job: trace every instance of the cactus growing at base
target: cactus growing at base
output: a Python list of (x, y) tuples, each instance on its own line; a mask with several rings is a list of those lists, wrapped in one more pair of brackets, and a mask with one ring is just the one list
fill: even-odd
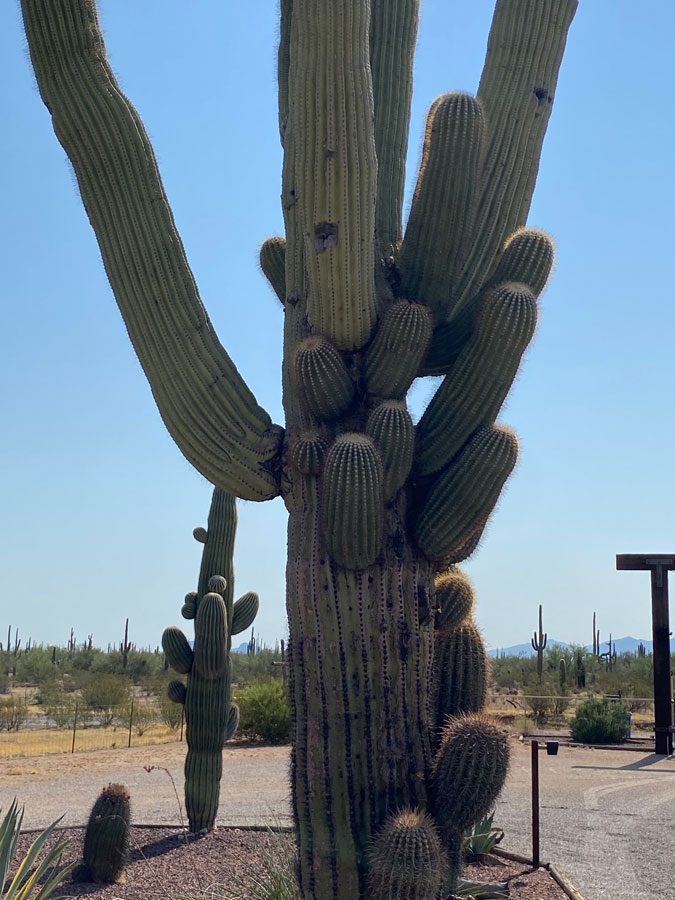
[(176, 671), (187, 675), (187, 685), (175, 679), (168, 684), (168, 697), (175, 702), (184, 704), (187, 751), (185, 765), (185, 802), (190, 830), (194, 832), (213, 830), (218, 809), (224, 742), (233, 736), (238, 722), (238, 709), (231, 701), (230, 654), (232, 636), (247, 629), (255, 617), (259, 603), (257, 594), (249, 592), (233, 603), (233, 552), (236, 527), (235, 497), (216, 488), (213, 493), (207, 529), (195, 529), (193, 535), (204, 547), (197, 591), (187, 594), (181, 613), (186, 618), (195, 620), (194, 651), (183, 634), (175, 625), (164, 630), (162, 644), (169, 663)]
[(405, 809), (388, 817), (369, 851), (369, 895), (375, 900), (435, 900), (439, 891), (443, 864), (441, 848), (436, 826), (432, 819), (416, 810)]
[(531, 640), (531, 644), (537, 655), (537, 671), (539, 684), (542, 682), (543, 672), (543, 652), (547, 644), (547, 634), (543, 632), (542, 619), (542, 605), (539, 605), (539, 631), (535, 632)]
[(111, 783), (104, 788), (94, 804), (86, 828), (83, 847), (83, 866), (77, 874), (78, 880), (90, 880), (94, 882), (112, 883), (124, 881), (124, 871), (129, 845), (130, 813), (130, 796), (124, 785)]
[[(240, 498), (263, 501), (281, 494), (289, 514), (287, 584), (289, 687), (293, 716), (292, 796), (299, 851), (299, 888), (302, 896), (352, 900), (367, 893), (367, 849), (390, 816), (405, 808), (439, 812), (430, 694), (433, 688), (435, 575), (474, 550), (515, 462), (518, 448), (513, 434), (495, 423), (533, 326), (534, 302), (550, 271), (552, 242), (525, 226), (566, 38), (578, 0), (498, 0), (477, 95), (445, 94), (433, 105), (427, 125), (422, 165), (405, 234), (401, 222), (418, 0), (281, 0), (279, 63), (279, 128), (283, 145), (282, 201), (286, 235), (264, 243), (260, 261), (284, 307), (283, 430), (256, 401), (220, 343), (202, 304), (170, 210), (150, 142), (137, 113), (118, 87), (106, 57), (93, 0), (21, 0), (25, 27), (38, 86), (73, 167), (113, 291), (166, 426), (189, 461), (211, 482)], [(439, 398), (416, 433), (412, 459), (396, 460), (397, 445), (409, 452), (409, 420), (376, 410), (383, 400), (403, 403), (413, 378), (432, 371), (444, 376)], [(484, 311), (498, 298), (517, 310), (503, 325)], [(458, 769), (459, 782), (443, 781), (450, 805), (465, 792), (464, 769)], [(191, 658), (173, 631), (168, 642), (184, 668)], [(207, 654), (205, 672), (221, 672), (223, 656)], [(221, 621), (222, 610), (216, 598), (209, 600), (209, 622)], [(183, 614), (199, 616), (199, 599), (188, 599)], [(478, 734), (474, 758), (481, 760), (487, 733)], [(489, 771), (479, 764), (470, 770), (489, 780)]]

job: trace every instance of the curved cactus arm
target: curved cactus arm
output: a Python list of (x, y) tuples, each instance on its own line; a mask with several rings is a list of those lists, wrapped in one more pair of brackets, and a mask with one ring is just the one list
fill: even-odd
[(389, 258), (400, 242), (406, 158), (412, 93), (413, 59), (419, 13), (419, 0), (371, 0), (370, 39), (370, 61), (373, 88), (375, 120), (375, 146), (378, 169), (375, 229), (376, 251), (381, 258)]
[(203, 307), (162, 185), (153, 150), (136, 110), (121, 92), (108, 63), (93, 1), (85, 0), (23, 0), (22, 11), (29, 48), (41, 96), (51, 114), (55, 132), (71, 161), (89, 219), (97, 236), (105, 268), (137, 354), (148, 379), (165, 424), (184, 455), (209, 480), (246, 499), (263, 500), (278, 495), (277, 470), (281, 432), (260, 407), (221, 344)]
[(489, 37), (486, 59), (477, 94), (483, 107), (488, 125), (487, 146), (482, 178), (483, 190), (478, 202), (473, 246), (463, 268), (463, 277), (455, 293), (454, 303), (460, 305), (470, 299), (481, 287), (494, 267), (498, 252), (507, 237), (526, 222), (538, 170), (541, 151), (553, 103), (557, 80), (568, 33), (579, 0), (498, 0)]
[(285, 278), (285, 271), (286, 243), (285, 239), (279, 236), (273, 236), (266, 239), (261, 246), (259, 256), (261, 269), (283, 305), (286, 293)]

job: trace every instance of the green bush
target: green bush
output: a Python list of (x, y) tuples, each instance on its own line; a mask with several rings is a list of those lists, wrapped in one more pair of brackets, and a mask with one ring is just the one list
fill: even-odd
[(4, 699), (0, 699), (0, 731), (4, 730), (11, 731), (13, 730), (18, 731), (21, 726), (27, 719), (28, 713), (26, 704), (12, 695)]
[(105, 727), (109, 726), (115, 718), (123, 718), (128, 715), (131, 699), (131, 685), (128, 679), (113, 674), (91, 673), (82, 683), (81, 692), (83, 703), (96, 719)]
[(279, 680), (270, 679), (252, 685), (238, 692), (235, 699), (240, 709), (239, 735), (260, 740), (267, 743), (282, 744), (290, 740), (290, 709), (285, 688)]
[(595, 698), (591, 697), (579, 704), (575, 714), (570, 723), (573, 740), (580, 743), (616, 743), (624, 741), (627, 736), (627, 722), (628, 708), (623, 702), (606, 698)]

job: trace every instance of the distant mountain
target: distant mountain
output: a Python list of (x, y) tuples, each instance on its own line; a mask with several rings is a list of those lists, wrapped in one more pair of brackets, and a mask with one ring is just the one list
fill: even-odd
[[(490, 649), (487, 654), (495, 658), (498, 652), (510, 656), (528, 656), (533, 655), (537, 652), (532, 648), (531, 643), (515, 645), (509, 647)], [(553, 639), (548, 639), (546, 647), (555, 646), (567, 647), (570, 645)]]
[[(616, 640), (612, 639), (612, 645), (616, 647), (616, 651), (619, 655), (625, 652), (636, 653), (639, 643), (643, 644), (647, 653), (651, 653), (653, 644), (651, 640), (642, 639), (641, 640), (630, 637), (625, 637)], [(504, 647), (494, 648), (488, 651), (489, 656), (496, 657), (497, 652), (512, 656), (528, 656), (536, 654), (530, 643)], [(569, 644), (551, 639), (547, 641), (547, 647), (554, 646), (569, 647)], [(601, 651), (606, 652), (608, 648), (607, 642), (601, 641)], [(671, 638), (670, 645), (671, 652), (675, 652), (675, 638)], [(586, 645), (587, 652), (592, 652), (592, 645)]]
[(230, 652), (237, 653), (242, 653), (246, 654), (248, 650), (248, 642), (243, 642), (237, 647), (232, 647)]

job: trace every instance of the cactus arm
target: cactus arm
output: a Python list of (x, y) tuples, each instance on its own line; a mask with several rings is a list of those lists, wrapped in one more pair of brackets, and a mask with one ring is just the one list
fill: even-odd
[(278, 52), (278, 98), (280, 139), (283, 148), (288, 117), (289, 103), (289, 86), (288, 82), (290, 63), (290, 52), (291, 26), (293, 6), (293, 0), (280, 0), (280, 36)]
[(54, 129), (74, 168), (85, 207), (97, 237), (108, 278), (165, 424), (184, 455), (206, 478), (247, 499), (265, 500), (278, 494), (276, 467), (281, 433), (256, 401), (219, 341), (202, 304), (166, 198), (151, 145), (135, 109), (120, 90), (108, 65), (93, 0), (24, 0), (22, 8), (29, 48), (41, 96), (52, 116)]
[(307, 269), (309, 322), (312, 329), (347, 351), (361, 347), (369, 338), (375, 322), (374, 253), (375, 203), (377, 176), (374, 135), (372, 84), (369, 61), (369, 3), (327, 3), (323, 0), (294, 0), (293, 6), (289, 87), (290, 107), (285, 139), (283, 202), (287, 210), (293, 208), (293, 222), (287, 218), (287, 289), (304, 293), (304, 288), (288, 279), (289, 251), (292, 266), (298, 264), (300, 239)]
[(390, 258), (400, 242), (406, 158), (412, 93), (413, 58), (419, 14), (419, 0), (371, 0), (370, 41), (370, 62), (372, 74), (375, 120), (375, 142), (378, 170), (375, 230), (376, 252), (380, 258)]
[(282, 304), (285, 303), (286, 292), (285, 281), (285, 268), (286, 242), (283, 237), (273, 236), (264, 241), (260, 250), (260, 265), (263, 273), (270, 283)]
[(523, 354), (534, 333), (537, 317), (536, 301), (529, 289), (522, 285), (507, 283), (487, 293), (479, 312), (473, 334), (429, 404), (418, 425), (418, 443), (416, 469), (419, 476), (427, 476), (444, 468), (478, 428), (493, 423), (512, 384)]
[(487, 148), (483, 170), (483, 188), (477, 209), (473, 248), (466, 261), (462, 280), (455, 293), (455, 302), (461, 305), (480, 289), (494, 266), (498, 252), (507, 237), (526, 221), (537, 175), (541, 150), (552, 108), (557, 81), (568, 32), (579, 0), (498, 0), (488, 41), (488, 48), (477, 96), (483, 107), (488, 125)]
[(459, 279), (459, 269), (472, 237), (476, 200), (480, 185), (480, 172), (485, 132), (485, 118), (481, 103), (466, 93), (452, 92), (439, 97), (432, 106), (428, 115), (420, 170), (404, 241), (397, 259), (401, 277), (400, 293), (404, 296), (430, 306), (438, 323), (442, 323), (447, 317), (449, 300)]

